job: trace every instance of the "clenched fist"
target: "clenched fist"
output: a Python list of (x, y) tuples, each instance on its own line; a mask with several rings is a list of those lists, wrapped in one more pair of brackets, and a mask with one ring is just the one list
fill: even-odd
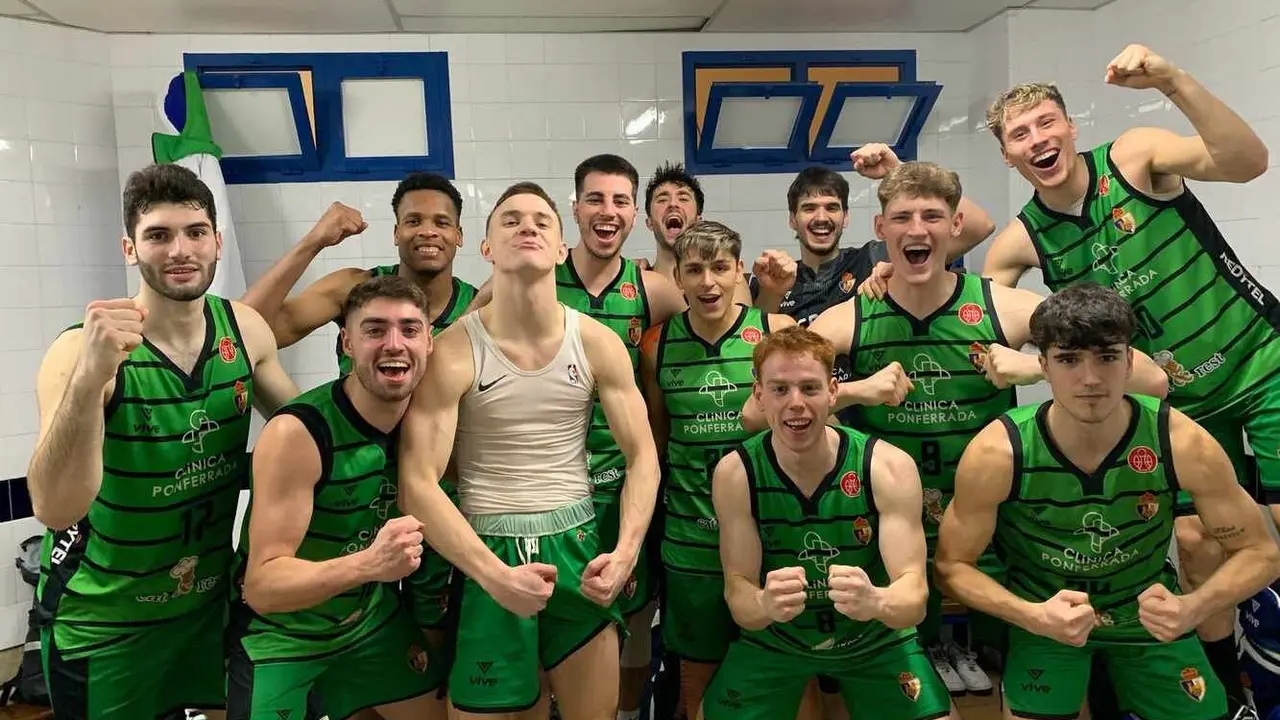
[(983, 366), (986, 378), (998, 388), (1002, 389), (1012, 386), (1021, 386), (1036, 383), (1044, 376), (1037, 355), (1030, 355), (992, 342), (982, 356)]
[(842, 565), (831, 565), (828, 570), (829, 582), (829, 596), (833, 603), (836, 611), (852, 619), (859, 621), (869, 621), (877, 618), (881, 608), (879, 588), (875, 586), (862, 568)]
[(83, 381), (91, 383), (96, 387), (104, 387), (114, 376), (119, 366), (143, 341), (143, 324), (147, 311), (132, 298), (93, 301), (88, 305), (83, 326), (83, 341), (76, 373)]
[(404, 578), (417, 569), (421, 561), (423, 537), (422, 525), (415, 517), (403, 516), (389, 520), (379, 530), (372, 544), (366, 549), (368, 566), (374, 580), (381, 582), (393, 582)]
[(797, 264), (794, 259), (785, 252), (778, 250), (765, 250), (753, 264), (752, 273), (759, 283), (760, 294), (778, 298), (791, 289), (795, 282), (797, 271)]
[(1194, 604), (1185, 596), (1176, 595), (1161, 584), (1157, 583), (1144, 590), (1138, 597), (1139, 620), (1152, 636), (1163, 642), (1172, 642), (1200, 623), (1196, 616)]
[(1108, 64), (1105, 77), (1107, 83), (1127, 88), (1138, 89), (1156, 88), (1165, 93), (1172, 91), (1172, 84), (1179, 71), (1174, 65), (1144, 46), (1131, 43)]
[(338, 202), (333, 202), (308, 234), (306, 239), (322, 248), (336, 245), (349, 237), (360, 234), (366, 230), (368, 226), (364, 220), (360, 211)]
[(910, 391), (914, 389), (914, 384), (899, 362), (893, 361), (871, 376), (858, 382), (859, 387), (858, 394), (860, 400), (859, 404), (866, 406), (878, 406), (882, 405), (897, 406), (903, 402)]
[(873, 143), (862, 146), (850, 155), (854, 170), (864, 177), (873, 180), (883, 179), (888, 173), (901, 164), (900, 160), (887, 144), (879, 143)]
[(1073, 647), (1084, 647), (1089, 635), (1098, 624), (1098, 619), (1086, 593), (1064, 589), (1039, 605), (1040, 611), (1038, 634)]
[(760, 605), (771, 622), (789, 622), (800, 614), (805, 608), (807, 581), (804, 568), (798, 567), (787, 567), (771, 571), (765, 578), (765, 584), (759, 599)]

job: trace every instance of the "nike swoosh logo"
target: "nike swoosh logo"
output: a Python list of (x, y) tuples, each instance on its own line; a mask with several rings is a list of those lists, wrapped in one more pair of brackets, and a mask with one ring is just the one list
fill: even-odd
[(493, 380), (488, 383), (480, 382), (477, 387), (477, 392), (484, 392), (491, 388), (497, 383), (506, 377), (506, 374), (498, 378)]

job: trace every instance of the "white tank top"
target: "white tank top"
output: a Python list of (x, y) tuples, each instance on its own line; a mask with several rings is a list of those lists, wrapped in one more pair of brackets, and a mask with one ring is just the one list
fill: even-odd
[(580, 336), (578, 311), (564, 307), (564, 338), (558, 353), (545, 367), (534, 371), (521, 370), (503, 354), (482, 324), (477, 310), (463, 317), (470, 340), (474, 367), (474, 383), (460, 401), (456, 435), (456, 460), (461, 508), (465, 515), (547, 512), (581, 500), (590, 495), (585, 444), (593, 401), (595, 384)]

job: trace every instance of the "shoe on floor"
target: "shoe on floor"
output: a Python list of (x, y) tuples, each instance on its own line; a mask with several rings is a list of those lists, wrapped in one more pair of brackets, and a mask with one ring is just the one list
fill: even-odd
[(967, 692), (983, 696), (992, 694), (992, 683), (987, 675), (977, 663), (977, 654), (959, 644), (953, 640), (949, 640), (943, 647), (944, 655), (959, 676)]
[(928, 655), (936, 671), (944, 683), (951, 696), (962, 696), (966, 694), (966, 686), (964, 681), (956, 670), (950, 663), (942, 646), (934, 645), (927, 649)]

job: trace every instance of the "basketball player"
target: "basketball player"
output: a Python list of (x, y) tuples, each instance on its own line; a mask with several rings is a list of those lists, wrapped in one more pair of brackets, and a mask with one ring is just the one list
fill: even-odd
[[(944, 590), (968, 606), (1011, 623), (1004, 689), (1014, 718), (1074, 717), (1085, 695), (1093, 654), (1103, 656), (1122, 710), (1147, 718), (1206, 720), (1228, 717), (1225, 691), (1192, 631), (1203, 621), (1257, 592), (1280, 574), (1280, 553), (1247, 493), (1235, 482), (1229, 458), (1205, 430), (1160, 399), (1123, 392), (1134, 363), (1130, 344), (1137, 325), (1135, 314), (1119, 293), (1089, 282), (1065, 288), (1046, 299), (1031, 317), (1032, 340), (1039, 349), (1052, 400), (1014, 409), (980, 431), (964, 452), (955, 479), (955, 495), (943, 518), (935, 567)], [(1176, 572), (1167, 556), (1173, 531), (1174, 503), (1179, 488), (1189, 493), (1198, 513), (1230, 557), (1195, 591), (1178, 596)], [(994, 539), (1007, 568), (1007, 580), (1001, 585), (976, 566), (978, 557)]]
[(254, 449), (251, 501), (240, 546), (228, 668), (228, 714), (231, 720), (273, 720), (305, 714), (309, 692), (318, 691), (330, 718), (346, 718), (371, 707), (386, 720), (447, 717), (442, 699), (429, 694), (442, 686), (448, 666), (418, 634), (410, 617), (399, 605), (393, 585), (420, 566), (423, 540), (419, 521), (389, 512), (395, 498), (396, 431), (423, 372), (431, 346), (425, 293), (412, 281), (394, 274), (368, 280), (351, 289), (342, 309), (341, 342), (354, 370), (304, 393), (279, 410), (266, 425)]
[[(1275, 522), (1280, 522), (1280, 376), (1280, 317), (1276, 298), (1242, 264), (1184, 180), (1247, 183), (1268, 167), (1268, 151), (1251, 127), (1187, 73), (1142, 45), (1130, 45), (1107, 65), (1106, 82), (1125, 88), (1156, 90), (1181, 110), (1198, 134), (1184, 137), (1160, 128), (1136, 127), (1091, 150), (1076, 153), (1077, 130), (1056, 87), (1044, 84), (1019, 85), (1004, 93), (988, 111), (988, 123), (1007, 163), (1031, 183), (1036, 193), (1013, 222), (998, 235), (988, 253), (984, 274), (1012, 287), (1029, 267), (1040, 267), (1047, 286), (1054, 290), (1089, 280), (1113, 288), (1132, 305), (1139, 320), (1135, 346), (1152, 356), (1170, 376), (1170, 403), (1202, 425), (1228, 453), (1240, 482), (1250, 488), (1260, 475), (1260, 501), (1268, 505)], [(1195, 588), (1221, 563), (1222, 548), (1197, 521), (1185, 494), (1178, 507), (1177, 535), (1185, 582)], [(1228, 611), (1198, 628), (1210, 658), (1234, 701), (1241, 693), (1232, 633), (1234, 612)], [(1257, 462), (1256, 473), (1245, 457), (1242, 429), (1247, 434)]]
[[(456, 657), (448, 684), (452, 704), (465, 715), (518, 711), (531, 707), (540, 697), (539, 667), (545, 669), (565, 720), (614, 718), (618, 708), (619, 648), (616, 627), (621, 620), (616, 603), (637, 563), (654, 506), (658, 482), (657, 455), (626, 347), (613, 330), (556, 301), (556, 266), (566, 257), (557, 210), (540, 186), (523, 182), (506, 190), (489, 218), (482, 252), (494, 265), (491, 302), (439, 336), (432, 363), (404, 423), (400, 497), (406, 509), (425, 524), (428, 541), (466, 575), (458, 608)], [(595, 515), (584, 449), (594, 397), (598, 397), (624, 458), (620, 529), (615, 546), (604, 545)], [(437, 484), (456, 441), (457, 468), (463, 521)], [(514, 591), (495, 580), (512, 575), (509, 565), (536, 560), (523, 577), (522, 596), (508, 601)]]
[(225, 706), (224, 631), (232, 530), (239, 492), (247, 480), (246, 451), (252, 406), (267, 415), (298, 392), (280, 365), (270, 328), (254, 310), (237, 302), (207, 294), (221, 250), (213, 195), (192, 171), (173, 165), (152, 165), (129, 176), (123, 194), (125, 236), (121, 244), (126, 263), (138, 267), (143, 282), (136, 297), (90, 302), (83, 324), (63, 332), (48, 350), (36, 379), (41, 428), (28, 473), (34, 516), (46, 526), (38, 594), (42, 626), (41, 648), (52, 704), (57, 718), (105, 720), (152, 718), (187, 708), (220, 709)]
[(928, 592), (925, 571), (925, 542), (920, 520), (921, 488), (914, 461), (901, 450), (856, 430), (824, 424), (835, 402), (834, 347), (811, 330), (791, 326), (766, 336), (754, 350), (754, 399), (768, 418), (769, 430), (752, 437), (717, 463), (712, 480), (714, 508), (720, 527), (720, 550), (729, 607), (741, 631), (709, 686), (702, 707), (707, 720), (794, 718), (807, 684), (819, 674), (835, 677), (851, 718), (925, 719), (949, 717), (949, 695), (917, 641), (914, 626), (923, 618)]
[(724, 581), (720, 566), (714, 508), (711, 503), (710, 472), (722, 455), (750, 436), (739, 419), (753, 383), (751, 357), (755, 347), (769, 331), (796, 324), (791, 318), (734, 303), (734, 293), (742, 278), (741, 239), (737, 233), (720, 223), (700, 220), (679, 234), (673, 249), (678, 259), (677, 280), (690, 309), (646, 333), (642, 348), (642, 373), (651, 421), (660, 454), (666, 458), (665, 519), (661, 555), (664, 570), (663, 647), (681, 659), (682, 694), (688, 718), (695, 718), (707, 683), (727, 649), (735, 629), (724, 600)]
[[(280, 347), (287, 347), (330, 322), (341, 324), (340, 310), (352, 288), (372, 277), (398, 276), (413, 280), (426, 294), (432, 334), (439, 333), (459, 318), (475, 296), (476, 288), (453, 274), (453, 262), (463, 239), (460, 219), (463, 202), (461, 195), (448, 179), (432, 173), (412, 173), (399, 183), (390, 201), (396, 220), (393, 240), (399, 252), (400, 263), (367, 269), (347, 268), (337, 270), (314, 282), (294, 298), (286, 297), (308, 267), (322, 250), (368, 229), (359, 211), (335, 202), (308, 235), (248, 290), (243, 301), (259, 310), (272, 325)], [(445, 649), (444, 627), (452, 568), (439, 555), (426, 547), (420, 567), (403, 582), (403, 599), (436, 652)], [(343, 376), (351, 371), (351, 362), (339, 340), (336, 350), (339, 371)], [(456, 488), (450, 480), (445, 487), (456, 498)]]

